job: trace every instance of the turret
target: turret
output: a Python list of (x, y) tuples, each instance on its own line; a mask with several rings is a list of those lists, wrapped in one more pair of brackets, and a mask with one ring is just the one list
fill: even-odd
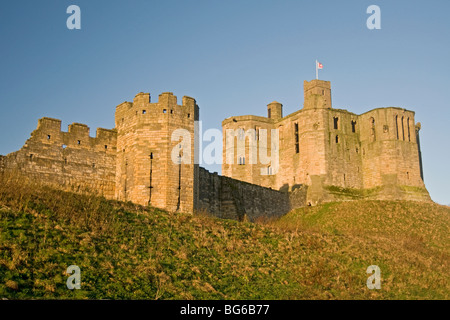
[(267, 105), (268, 111), (268, 118), (276, 120), (280, 119), (283, 117), (282, 114), (282, 104), (276, 101), (273, 101), (273, 102)]
[(304, 80), (304, 109), (325, 108), (331, 108), (331, 85), (329, 81), (317, 80), (312, 80), (309, 82)]

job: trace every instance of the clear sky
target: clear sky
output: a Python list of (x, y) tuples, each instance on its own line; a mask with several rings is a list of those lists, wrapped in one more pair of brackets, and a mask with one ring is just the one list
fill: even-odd
[[(303, 103), (303, 81), (315, 78), (315, 59), (325, 66), (318, 77), (331, 81), (333, 107), (345, 109), (359, 114), (377, 107), (397, 106), (416, 111), (416, 120), (422, 124), (421, 139), (425, 183), (434, 201), (450, 205), (450, 108), (449, 104), (450, 80), (450, 0), (411, 1), (351, 0), (339, 1), (195, 1), (93, 1), (81, 0), (27, 1), (17, 0), (0, 2), (0, 155), (19, 150), (36, 126), (39, 118), (46, 116), (63, 120), (63, 131), (72, 122), (86, 123), (94, 136), (97, 127), (114, 128), (114, 107), (124, 101), (131, 101), (137, 92), (150, 92), (155, 102), (161, 92), (172, 91), (180, 101), (183, 95), (194, 97), (199, 105), (204, 128), (221, 128), (221, 121), (229, 116), (247, 114), (266, 115), (266, 105), (274, 100), (282, 102), (285, 116), (299, 109)], [(66, 8), (73, 3), (81, 8), (81, 30), (68, 30)], [(366, 8), (373, 3), (381, 8), (381, 30), (368, 30)], [(205, 166), (211, 171), (220, 171), (220, 165)]]

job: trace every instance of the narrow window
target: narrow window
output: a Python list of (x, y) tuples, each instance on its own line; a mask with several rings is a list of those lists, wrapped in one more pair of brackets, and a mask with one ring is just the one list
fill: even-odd
[(395, 116), (395, 120), (396, 130), (397, 140), (399, 140), (399, 134), (398, 119), (398, 115)]
[(190, 118), (190, 113), (189, 114), (188, 112), (187, 117)]
[(338, 129), (338, 124), (339, 118), (337, 117), (335, 117), (333, 118), (334, 122), (334, 129)]
[(403, 115), (401, 119), (402, 123), (402, 136), (404, 142), (405, 139), (404, 124), (404, 119)]
[(172, 110), (171, 108), (170, 113), (173, 114), (173, 109)]
[(165, 109), (163, 109), (163, 113), (167, 113), (167, 110)]
[(66, 149), (67, 146), (64, 144), (62, 146), (63, 149)]
[(271, 110), (269, 107), (268, 112), (268, 118), (271, 118)]
[(408, 116), (407, 121), (408, 135), (408, 141), (411, 141), (410, 136), (410, 121)]
[(142, 110), (142, 114), (146, 114), (146, 110)]
[(371, 142), (377, 141), (376, 140), (375, 124), (375, 120), (372, 116), (372, 118), (370, 118), (371, 128)]
[(104, 146), (105, 148), (106, 151), (108, 147), (107, 145)]
[(33, 154), (31, 154), (29, 156), (31, 162), (33, 159)]
[(336, 135), (335, 140), (336, 144), (340, 143), (339, 142), (339, 137), (340, 136)]
[(77, 144), (80, 145), (81, 143), (80, 139), (79, 141), (78, 139)]
[(67, 158), (64, 158), (64, 164), (67, 164)]
[(294, 124), (295, 128), (295, 149), (296, 153), (299, 153), (299, 142), (298, 123), (296, 123)]
[(244, 139), (245, 141), (245, 132), (243, 128), (239, 128), (238, 134), (239, 140), (243, 141)]
[(409, 172), (406, 172), (407, 176), (408, 181), (410, 179), (409, 176)]
[(50, 140), (51, 139), (51, 135), (47, 135), (47, 139)]
[(95, 168), (95, 163), (92, 163), (92, 168)]
[(346, 175), (344, 173), (343, 177), (344, 179), (344, 183), (346, 180)]
[(352, 131), (354, 134), (356, 131), (356, 121), (351, 121)]

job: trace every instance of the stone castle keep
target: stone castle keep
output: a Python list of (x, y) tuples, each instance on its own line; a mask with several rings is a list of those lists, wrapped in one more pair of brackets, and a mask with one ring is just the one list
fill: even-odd
[[(423, 181), (419, 136), (420, 123), (415, 123), (414, 112), (396, 107), (378, 108), (359, 115), (340, 109), (331, 108), (331, 82), (318, 80), (304, 81), (304, 107), (283, 118), (282, 105), (275, 101), (267, 106), (268, 117), (247, 115), (227, 118), (222, 123), (224, 140), (230, 129), (238, 132), (233, 141), (243, 141), (244, 149), (237, 149), (238, 142), (231, 145), (224, 141), (222, 176), (208, 171), (196, 165), (197, 139), (191, 138), (189, 154), (180, 149), (179, 157), (186, 161), (172, 162), (172, 152), (179, 142), (170, 139), (176, 129), (185, 129), (195, 138), (195, 121), (199, 121), (199, 108), (194, 99), (184, 96), (180, 106), (175, 95), (169, 92), (160, 94), (157, 102), (152, 103), (149, 93), (138, 93), (132, 102), (124, 102), (116, 107), (114, 130), (97, 128), (96, 137), (91, 137), (87, 125), (76, 123), (70, 124), (67, 132), (61, 132), (61, 120), (46, 118), (39, 119), (37, 128), (21, 149), (6, 156), (0, 156), (0, 172), (16, 171), (37, 180), (58, 185), (66, 189), (95, 192), (108, 198), (154, 206), (172, 211), (194, 212), (204, 210), (219, 217), (237, 219), (279, 216), (297, 207), (331, 201), (359, 199), (403, 199), (421, 201), (431, 201)], [(267, 153), (277, 152), (279, 165), (276, 169), (270, 164), (249, 161), (252, 145), (260, 146), (262, 129), (267, 130)], [(278, 138), (279, 150), (272, 150), (270, 139)], [(271, 129), (277, 129), (278, 136), (271, 137)], [(230, 153), (234, 158), (234, 163), (225, 160)]]

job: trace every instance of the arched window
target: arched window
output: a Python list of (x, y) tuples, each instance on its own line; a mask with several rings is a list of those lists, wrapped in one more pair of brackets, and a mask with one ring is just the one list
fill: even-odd
[(404, 142), (405, 139), (404, 124), (404, 119), (403, 115), (401, 119), (402, 129), (402, 138)]
[(399, 140), (399, 132), (398, 119), (398, 115), (396, 115), (395, 118), (395, 124), (396, 130), (397, 140)]

